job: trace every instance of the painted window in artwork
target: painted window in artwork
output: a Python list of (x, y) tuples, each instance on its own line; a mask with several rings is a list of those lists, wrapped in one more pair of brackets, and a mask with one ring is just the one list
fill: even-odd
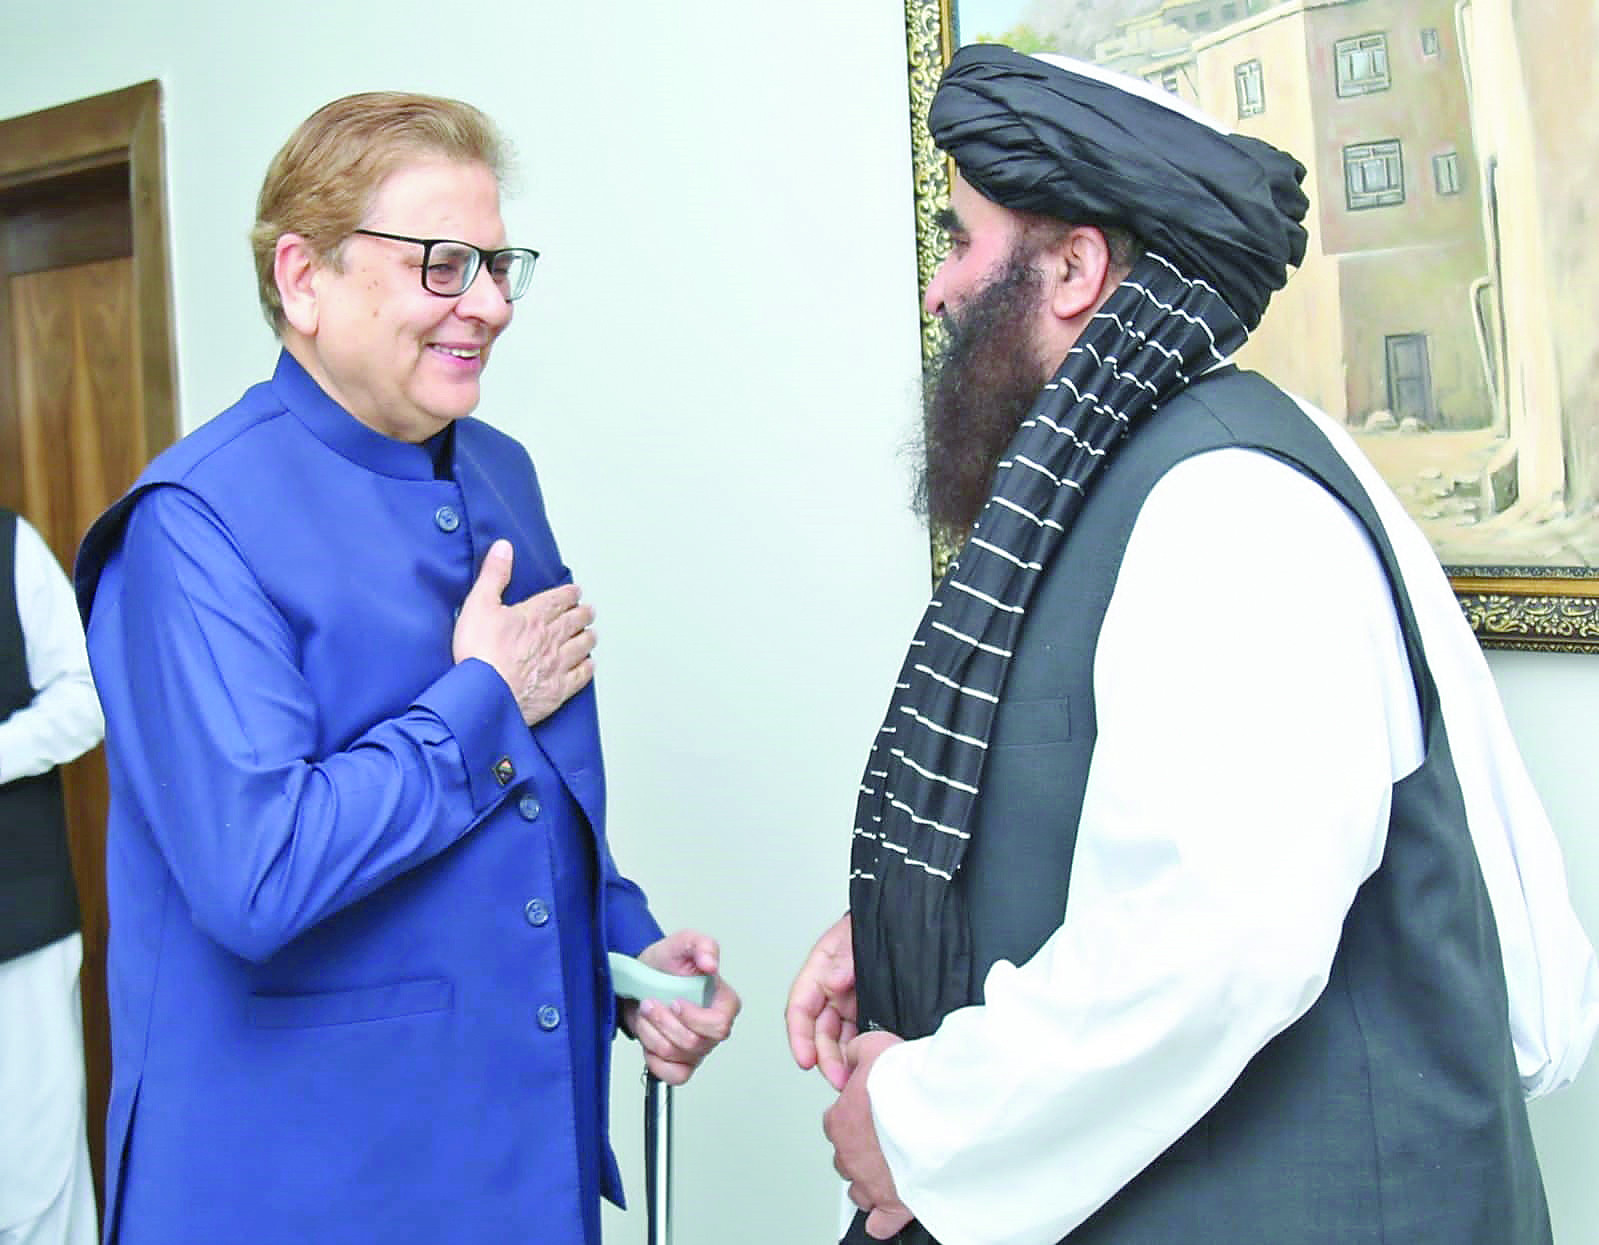
[(1434, 156), (1432, 160), (1436, 191), (1440, 195), (1455, 195), (1461, 192), (1460, 166), (1458, 152), (1449, 152)]
[(1421, 50), (1424, 56), (1431, 57), (1437, 56), (1439, 52), (1439, 37), (1437, 28), (1426, 27), (1420, 31)]
[(1390, 89), (1390, 81), (1386, 34), (1376, 33), (1338, 41), (1334, 46), (1337, 69), (1337, 94), (1341, 97), (1356, 96)]
[(1351, 211), (1403, 203), (1405, 199), (1401, 146), (1398, 140), (1386, 140), (1378, 142), (1346, 146), (1343, 150), (1347, 205)]
[(1237, 100), (1237, 114), (1240, 119), (1261, 114), (1265, 111), (1262, 62), (1257, 58), (1241, 63), (1235, 67), (1235, 85)]
[(1223, 23), (1230, 22), (1237, 19), (1238, 13), (1237, 3), (1223, 3), (1220, 8), (1220, 18)]

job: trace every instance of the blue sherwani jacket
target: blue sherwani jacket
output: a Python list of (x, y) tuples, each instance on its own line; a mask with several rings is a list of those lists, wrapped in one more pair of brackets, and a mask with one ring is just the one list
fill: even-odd
[(592, 688), (530, 730), (502, 679), (482, 661), (452, 662), (452, 622), (492, 541), (505, 537), (515, 547), (510, 602), (567, 580), (526, 451), (476, 419), (456, 423), (450, 478), (438, 479), (427, 449), (382, 437), (339, 408), (286, 353), (272, 378), (162, 455), (87, 535), (76, 570), (95, 676), (107, 713), (111, 794), (108, 853), (113, 1081), (107, 1126), (107, 1240), (121, 1245), (286, 1242), (592, 1241), (598, 1192), (621, 1198), (603, 1115), (614, 1007), (603, 952), (634, 953), (660, 935), (640, 890), (619, 875), (604, 841), (604, 782)]

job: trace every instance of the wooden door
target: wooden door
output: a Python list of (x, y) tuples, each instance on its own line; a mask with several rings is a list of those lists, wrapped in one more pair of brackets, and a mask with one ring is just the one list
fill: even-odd
[[(0, 502), (27, 516), (69, 573), (78, 544), (89, 523), (130, 485), (149, 458), (173, 439), (176, 427), (160, 185), (159, 90), (150, 84), (0, 123)], [(104, 1118), (110, 1078), (110, 1046), (104, 974), (108, 925), (105, 895), (106, 771), (102, 747), (64, 769), (70, 847), (83, 917), (84, 965), (81, 975), (88, 1091), (88, 1133), (97, 1189), (103, 1195)]]

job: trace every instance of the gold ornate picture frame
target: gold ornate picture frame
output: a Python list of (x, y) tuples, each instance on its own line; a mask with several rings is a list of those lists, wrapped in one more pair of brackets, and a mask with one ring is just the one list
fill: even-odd
[[(1092, 58), (1163, 84), (1225, 122), (1295, 152), (1309, 167), (1311, 252), (1240, 359), (1343, 419), (1433, 541), (1472, 629), (1486, 648), (1599, 652), (1599, 255), (1582, 226), (1599, 173), (1599, 98), (1586, 83), (1587, 61), (1569, 49), (1599, 45), (1599, 19), (1591, 0), (1549, 0), (1534, 8), (1500, 0), (1149, 0), (1140, 12), (1120, 21)], [(957, 41), (959, 0), (905, 0), (918, 271), (923, 292), (944, 254), (935, 216), (947, 200), (951, 169), (926, 130), (927, 108)], [(923, 368), (936, 356), (939, 329), (923, 315)], [(1051, 6), (1017, 1), (1016, 10), (1037, 15)]]

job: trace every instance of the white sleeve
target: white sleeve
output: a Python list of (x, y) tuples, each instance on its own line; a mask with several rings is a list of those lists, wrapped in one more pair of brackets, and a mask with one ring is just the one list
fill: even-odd
[(983, 1004), (953, 1012), (933, 1036), (887, 1050), (868, 1080), (876, 1127), (902, 1199), (944, 1245), (1054, 1245), (1214, 1106), (1254, 1054), (1308, 1009), (1325, 985), (1349, 904), (1382, 857), (1392, 783), (1419, 764), (1423, 749), (1412, 684), (1383, 569), (1358, 523), (1323, 489), (1277, 461), (1249, 451), (1223, 449), (1178, 465), (1151, 491), (1133, 531), (1102, 629), (1093, 672), (1098, 720), (1064, 923), (1026, 965), (996, 964), (986, 978)]
[(1303, 400), (1298, 401), (1362, 481), (1377, 510), (1401, 566), (1436, 683), (1474, 845), (1494, 913), (1509, 994), (1510, 1027), (1524, 1094), (1530, 1099), (1568, 1085), (1577, 1075), (1599, 1030), (1599, 959), (1572, 906), (1560, 845), (1516, 745), (1491, 672), (1443, 570), (1419, 528), (1343, 428)]
[(104, 722), (90, 672), (83, 631), (71, 584), (37, 531), (19, 516), (16, 524), (15, 587), (17, 610), (23, 632), (29, 681), (36, 690), (33, 701), (0, 723), (0, 784), (41, 773), (74, 759), (96, 745), (103, 736)]

